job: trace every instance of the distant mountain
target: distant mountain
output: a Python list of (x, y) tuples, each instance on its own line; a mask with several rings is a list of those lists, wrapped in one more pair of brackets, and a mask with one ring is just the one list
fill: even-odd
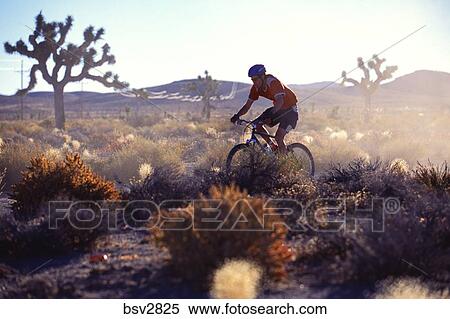
[[(424, 70), (420, 70), (397, 78), (390, 82), (382, 85), (373, 97), (374, 104), (389, 106), (424, 106), (441, 105), (450, 106), (450, 73)], [(65, 93), (65, 103), (67, 110), (75, 110), (82, 104), (86, 108), (105, 111), (122, 108), (126, 105), (140, 107), (144, 107), (148, 104), (154, 103), (161, 106), (170, 106), (195, 105), (199, 100), (195, 93), (184, 91), (186, 84), (196, 79), (186, 79), (161, 85), (145, 88), (150, 93), (151, 101), (147, 102), (137, 98), (123, 96), (117, 93), (77, 92), (71, 92)], [(344, 87), (335, 83), (326, 81), (307, 84), (289, 84), (298, 96), (301, 104), (314, 103), (321, 106), (348, 105), (361, 105), (363, 100), (358, 89), (353, 87)], [(247, 99), (250, 87), (248, 83), (225, 81), (220, 81), (219, 95), (226, 100), (220, 102), (220, 107), (235, 107), (242, 104)], [(53, 92), (32, 92), (26, 96), (26, 105), (30, 107), (36, 106), (52, 108)], [(9, 112), (18, 102), (18, 98), (14, 96), (0, 96), (0, 112)], [(258, 104), (269, 105), (269, 101), (259, 100)]]
[(450, 96), (450, 73), (424, 70), (420, 70), (397, 78), (393, 81), (383, 86), (384, 88), (400, 92), (414, 92), (415, 94), (435, 96), (436, 97), (446, 97)]

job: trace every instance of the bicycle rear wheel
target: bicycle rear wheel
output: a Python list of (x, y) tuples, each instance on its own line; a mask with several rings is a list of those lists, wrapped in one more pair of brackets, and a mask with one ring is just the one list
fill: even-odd
[(294, 155), (294, 156), (300, 169), (304, 170), (307, 173), (311, 176), (314, 176), (315, 172), (315, 165), (313, 157), (309, 149), (304, 145), (300, 143), (294, 143), (287, 146), (289, 153), (290, 154)]

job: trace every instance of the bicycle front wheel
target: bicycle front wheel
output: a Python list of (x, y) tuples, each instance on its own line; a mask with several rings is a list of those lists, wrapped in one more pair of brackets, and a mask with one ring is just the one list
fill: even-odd
[(288, 152), (294, 156), (300, 168), (310, 175), (310, 176), (314, 176), (315, 172), (315, 165), (313, 157), (309, 149), (304, 145), (300, 143), (294, 143), (287, 146)]
[(252, 148), (249, 144), (241, 143), (243, 144), (238, 144), (233, 147), (230, 151), (227, 157), (226, 164), (226, 173), (229, 175), (233, 173), (238, 167), (240, 165), (243, 163), (247, 163), (252, 157)]

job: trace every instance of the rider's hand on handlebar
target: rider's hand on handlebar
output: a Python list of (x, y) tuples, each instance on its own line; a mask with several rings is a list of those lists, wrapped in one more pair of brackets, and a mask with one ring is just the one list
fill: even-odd
[(231, 118), (230, 121), (235, 124), (239, 119), (239, 118), (238, 114), (234, 114)]

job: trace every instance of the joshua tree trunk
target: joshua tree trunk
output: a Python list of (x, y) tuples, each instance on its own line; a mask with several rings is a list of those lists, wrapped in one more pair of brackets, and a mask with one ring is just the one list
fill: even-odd
[(65, 127), (65, 122), (64, 103), (64, 99), (63, 95), (64, 91), (64, 88), (60, 86), (54, 86), (54, 102), (55, 120), (55, 124), (56, 128), (60, 129), (64, 129)]
[(366, 110), (370, 111), (371, 105), (371, 98), (370, 94), (366, 94), (365, 97), (365, 106)]
[(210, 119), (210, 113), (211, 115), (209, 101), (205, 101), (203, 109), (203, 113), (202, 111), (204, 117), (209, 121)]
[(367, 121), (369, 121), (371, 117), (371, 94), (367, 93), (364, 95), (365, 101), (364, 116), (364, 120)]

